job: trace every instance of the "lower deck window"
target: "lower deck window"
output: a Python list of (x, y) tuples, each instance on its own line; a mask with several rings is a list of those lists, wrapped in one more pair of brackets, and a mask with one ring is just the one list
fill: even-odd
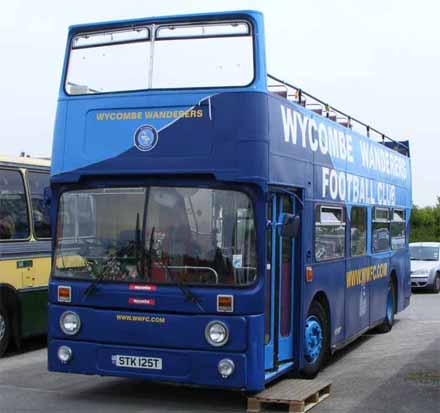
[(321, 261), (345, 257), (345, 216), (343, 207), (322, 206), (321, 205), (316, 207), (315, 216), (315, 257), (316, 261)]
[(389, 210), (385, 208), (374, 208), (373, 212), (372, 235), (372, 252), (380, 252), (384, 251), (389, 250), (390, 246), (390, 231)]
[(45, 188), (49, 187), (49, 173), (32, 172), (28, 172), (28, 178), (31, 200), (34, 231), (36, 238), (47, 238), (51, 237), (50, 224), (49, 208), (46, 207), (44, 197), (44, 192)]
[(27, 239), (30, 234), (30, 229), (28, 215), (28, 209), (23, 178), (20, 172), (16, 170), (0, 170), (0, 240), (18, 240)]
[(391, 224), (391, 246), (393, 250), (404, 248), (406, 243), (405, 215), (404, 210), (395, 209), (393, 212), (393, 218)]
[(352, 207), (350, 217), (350, 229), (351, 251), (351, 256), (360, 256), (366, 254), (367, 234), (367, 211), (365, 207)]

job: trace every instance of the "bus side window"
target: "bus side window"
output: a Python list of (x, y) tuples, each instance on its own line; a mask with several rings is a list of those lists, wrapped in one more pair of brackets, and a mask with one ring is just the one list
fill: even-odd
[(30, 236), (28, 213), (23, 179), (20, 171), (6, 170), (0, 170), (0, 240), (15, 240), (26, 239)]
[(385, 251), (390, 248), (390, 210), (386, 208), (379, 208), (377, 207), (373, 209), (372, 242), (372, 253)]
[(49, 187), (49, 175), (45, 173), (33, 172), (28, 172), (28, 179), (30, 191), (32, 210), (34, 230), (36, 238), (50, 238), (51, 231), (50, 228), (50, 221), (49, 208), (45, 205), (44, 194), (45, 188)]
[(391, 225), (391, 246), (393, 250), (399, 249), (405, 247), (406, 237), (405, 210), (394, 209), (393, 214)]
[(351, 256), (360, 256), (365, 255), (366, 251), (367, 237), (367, 211), (365, 207), (352, 207), (350, 215), (350, 234)]
[(321, 261), (345, 257), (345, 211), (343, 207), (339, 207), (318, 205), (315, 212), (315, 258), (317, 262)]

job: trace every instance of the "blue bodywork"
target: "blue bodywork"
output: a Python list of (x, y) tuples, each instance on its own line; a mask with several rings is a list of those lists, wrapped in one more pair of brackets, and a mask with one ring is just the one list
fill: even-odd
[[(50, 371), (123, 376), (255, 391), (262, 389), (267, 381), (285, 368), (301, 369), (304, 362), (304, 321), (313, 298), (321, 294), (328, 302), (332, 350), (336, 349), (383, 320), (386, 314), (387, 293), (390, 274), (394, 273), (397, 280), (397, 311), (409, 305), (410, 290), (408, 249), (372, 254), (370, 238), (366, 256), (318, 263), (314, 259), (314, 212), (316, 203), (345, 204), (348, 216), (352, 204), (369, 206), (380, 205), (405, 209), (408, 227), (411, 204), (411, 179), (409, 158), (316, 114), (305, 108), (268, 92), (266, 81), (265, 52), (262, 14), (257, 12), (245, 11), (227, 13), (153, 18), (75, 26), (70, 27), (64, 69), (66, 73), (71, 39), (79, 32), (107, 29), (134, 24), (226, 19), (247, 19), (253, 26), (255, 61), (255, 80), (249, 87), (190, 90), (157, 90), (82, 96), (68, 96), (64, 89), (65, 74), (61, 81), (55, 127), (52, 161), (53, 225), (55, 229), (60, 194), (67, 190), (113, 186), (184, 185), (240, 189), (252, 198), (256, 217), (259, 278), (251, 287), (242, 288), (192, 287), (192, 291), (201, 298), (205, 312), (187, 300), (177, 286), (158, 286), (155, 292), (130, 291), (127, 284), (103, 283), (98, 285), (96, 295), (83, 296), (89, 282), (52, 278), (49, 287), (49, 367)], [(292, 260), (295, 276), (291, 286), (293, 299), (291, 345), (287, 358), (279, 366), (269, 361), (264, 342), (266, 290), (266, 241), (276, 233), (267, 231), (267, 203), (271, 193), (295, 190), (300, 200), (301, 233), (296, 242)], [(323, 168), (367, 178), (371, 184), (367, 197), (355, 200), (341, 199), (341, 192), (334, 198), (323, 192), (325, 175)], [(110, 356), (121, 353), (131, 355), (145, 355), (165, 359), (163, 371), (153, 372), (115, 367)], [(341, 135), (349, 134), (352, 148), (345, 147), (351, 156), (316, 150), (320, 132), (324, 127)], [(405, 170), (404, 174), (390, 174), (362, 163), (362, 144), (366, 152), (380, 148)], [(387, 262), (388, 276), (346, 289), (346, 272)], [(217, 319), (227, 324), (232, 336), (224, 348), (213, 348), (205, 341), (204, 330), (207, 323)], [(64, 334), (59, 327), (59, 317), (65, 309), (75, 310), (83, 320), (80, 333), (72, 338)], [(159, 132), (154, 149), (142, 152), (134, 145), (136, 131), (146, 123)], [(217, 314), (216, 299), (218, 294), (234, 294), (234, 313)], [(226, 357), (234, 361), (237, 370), (228, 380), (217, 374), (217, 362)], [(65, 343), (73, 349), (74, 358), (70, 364), (62, 364), (57, 357), (57, 349)], [(58, 303), (57, 289), (60, 285), (72, 287), (71, 303)], [(146, 298), (154, 298), (154, 307), (147, 309), (141, 304), (127, 304), (129, 298)], [(130, 321), (146, 314), (150, 317), (165, 317), (164, 323), (146, 323)], [(119, 120), (117, 113), (140, 112), (140, 118)], [(305, 266), (313, 267), (313, 282), (305, 282)], [(195, 111), (194, 116), (174, 118), (173, 112)], [(359, 298), (364, 296), (366, 312), (359, 313)], [(372, 208), (368, 208), (368, 223), (371, 227)], [(146, 118), (157, 112), (165, 115)]]

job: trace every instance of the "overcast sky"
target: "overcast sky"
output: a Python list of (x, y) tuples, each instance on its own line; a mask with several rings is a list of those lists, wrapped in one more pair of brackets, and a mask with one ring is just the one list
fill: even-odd
[(433, 0), (327, 0), (291, 1), (225, 0), (221, 1), (147, 0), (107, 0), (103, 1), (77, 0), (72, 2), (48, 0), (30, 1), (2, 1), (0, 16), (0, 154), (16, 155), (23, 151), (32, 155), (50, 156), (51, 150), (54, 116), (68, 25), (80, 23), (161, 15), (244, 9), (257, 9), (265, 14), (268, 67), (270, 72), (302, 88), (397, 139), (410, 139), (412, 153), (414, 201), (419, 206), (433, 205), (440, 194), (440, 79), (440, 2)]

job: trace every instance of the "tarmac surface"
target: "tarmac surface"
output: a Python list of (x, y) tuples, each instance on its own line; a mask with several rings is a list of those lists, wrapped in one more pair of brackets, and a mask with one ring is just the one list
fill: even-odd
[[(413, 294), (410, 307), (398, 315), (392, 331), (387, 334), (367, 334), (337, 354), (318, 377), (332, 380), (331, 396), (310, 411), (314, 413), (415, 412), (440, 412), (440, 294)], [(241, 393), (161, 385), (135, 380), (49, 373), (46, 367), (46, 352), (44, 340), (31, 340), (21, 352), (12, 352), (0, 361), (0, 413), (15, 412), (73, 412), (77, 413), (100, 412), (246, 412), (246, 398)]]

